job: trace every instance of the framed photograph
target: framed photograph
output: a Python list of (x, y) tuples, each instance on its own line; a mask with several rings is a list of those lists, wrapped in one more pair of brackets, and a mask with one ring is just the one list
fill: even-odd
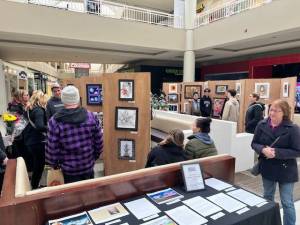
[(170, 83), (169, 86), (169, 92), (167, 93), (177, 93), (177, 89), (178, 91), (177, 87), (177, 83)]
[(119, 100), (124, 101), (133, 101), (134, 99), (134, 80), (119, 80)]
[(189, 102), (185, 102), (184, 105), (183, 112), (187, 114), (189, 114), (191, 110), (190, 107), (191, 109), (191, 104)]
[(184, 88), (184, 98), (187, 99), (192, 99), (193, 97), (193, 93), (197, 92), (199, 94), (199, 98), (201, 97), (202, 91), (202, 86), (200, 85), (185, 85)]
[(102, 100), (103, 102), (102, 95), (102, 84), (86, 84), (87, 101), (87, 105), (102, 105)]
[(270, 83), (255, 83), (255, 93), (259, 94), (260, 98), (264, 99), (269, 98), (270, 87)]
[(137, 131), (138, 129), (138, 108), (134, 107), (116, 107), (115, 114), (115, 128), (118, 130), (126, 130)]
[(236, 83), (235, 85), (235, 89), (237, 93), (236, 95), (239, 96), (241, 95), (241, 83)]
[(168, 104), (169, 111), (178, 112), (178, 104)]
[(216, 85), (215, 89), (215, 93), (218, 94), (225, 94), (226, 90), (227, 92), (228, 86), (229, 85)]
[(205, 186), (202, 172), (201, 167), (199, 163), (189, 163), (185, 164), (181, 164), (181, 169), (183, 177), (185, 188), (187, 192), (201, 190), (205, 189)]
[(282, 89), (282, 93), (283, 97), (287, 98), (288, 96), (289, 98), (289, 83), (288, 82), (284, 82), (283, 85)]
[(131, 139), (118, 139), (118, 158), (122, 160), (135, 160), (135, 140)]
[(226, 100), (225, 98), (214, 98), (213, 101), (213, 117), (218, 118), (220, 118), (222, 115), (223, 110)]
[(49, 223), (49, 225), (69, 225), (73, 224), (80, 225), (93, 225), (93, 224), (90, 219), (86, 212), (82, 213), (81, 213), (66, 217), (54, 220), (50, 220)]
[(168, 102), (171, 103), (178, 103), (178, 94), (168, 94)]

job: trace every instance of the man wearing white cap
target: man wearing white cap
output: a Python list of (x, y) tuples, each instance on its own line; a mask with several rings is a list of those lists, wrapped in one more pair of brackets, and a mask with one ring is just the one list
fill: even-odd
[(61, 88), (59, 84), (57, 83), (55, 83), (51, 86), (52, 96), (47, 103), (46, 113), (47, 117), (47, 121), (48, 120), (57, 112), (63, 108), (63, 104), (61, 100)]
[(99, 121), (94, 114), (79, 106), (80, 98), (78, 89), (74, 86), (67, 86), (62, 91), (61, 99), (64, 105), (64, 108), (58, 112), (49, 120), (48, 127), (48, 137), (46, 145), (46, 160), (52, 168), (61, 167), (63, 174), (65, 183), (69, 183), (93, 178), (94, 174), (93, 169), (95, 162), (99, 157), (102, 151), (103, 146), (101, 129)]

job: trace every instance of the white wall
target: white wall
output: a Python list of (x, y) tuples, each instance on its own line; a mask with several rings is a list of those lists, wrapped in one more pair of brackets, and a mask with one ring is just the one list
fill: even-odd
[(0, 58), (0, 88), (1, 86), (0, 91), (0, 114), (1, 114), (6, 111), (7, 105), (6, 95), (5, 80), (5, 76), (3, 66), (3, 62)]

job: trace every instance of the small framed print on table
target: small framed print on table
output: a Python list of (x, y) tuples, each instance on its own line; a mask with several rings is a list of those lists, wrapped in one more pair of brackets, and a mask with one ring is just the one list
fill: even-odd
[(205, 189), (205, 185), (204, 183), (202, 171), (199, 163), (190, 163), (186, 164), (181, 164), (181, 169), (182, 171), (185, 188), (187, 192), (201, 190)]
[(119, 100), (124, 101), (134, 101), (134, 80), (119, 80)]

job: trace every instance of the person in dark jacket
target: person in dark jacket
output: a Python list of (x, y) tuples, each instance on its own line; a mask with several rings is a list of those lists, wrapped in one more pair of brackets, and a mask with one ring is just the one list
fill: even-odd
[(166, 138), (157, 145), (159, 146), (154, 147), (148, 155), (148, 157), (147, 162), (145, 167), (150, 167), (168, 164), (187, 160), (188, 159), (184, 152), (183, 147), (184, 136), (183, 132), (179, 129), (173, 129), (175, 130), (171, 130)]
[(31, 181), (31, 185), (33, 189), (39, 188), (39, 183), (44, 169), (45, 161), (45, 146), (47, 127), (47, 123), (46, 114), (45, 110), (48, 98), (41, 90), (39, 90), (34, 92), (29, 101), (26, 113), (25, 114), (29, 121), (28, 125), (23, 132), (24, 134), (24, 142), (27, 149), (33, 157), (33, 172)]
[(18, 116), (19, 115), (23, 115), (24, 111), (24, 107), (23, 106), (21, 96), (20, 98), (21, 92), (16, 90), (12, 95), (12, 101), (8, 103), (8, 105), (7, 109), (9, 112), (14, 114)]
[(210, 129), (210, 125), (212, 121), (211, 118), (199, 118), (194, 121), (194, 122), (192, 126), (193, 135), (192, 135), (188, 137), (189, 141), (187, 143), (185, 147), (185, 151), (189, 158), (192, 159), (201, 158), (210, 156), (217, 155), (217, 151), (213, 141), (209, 135)]
[(283, 209), (283, 225), (295, 225), (296, 217), (293, 196), (294, 183), (298, 181), (298, 171), (296, 158), (300, 156), (300, 131), (299, 127), (291, 122), (291, 110), (289, 104), (283, 100), (279, 99), (272, 102), (269, 112), (269, 117), (259, 122), (255, 130), (253, 140), (251, 146), (259, 156), (259, 167), (262, 177), (264, 192), (264, 197), (269, 200), (274, 201), (274, 196), (276, 188), (276, 184), (278, 182), (281, 201)]
[(255, 93), (253, 93), (249, 95), (250, 104), (246, 112), (245, 123), (245, 128), (246, 132), (251, 133), (253, 134), (258, 123), (260, 121), (263, 119), (263, 115), (265, 108), (264, 104), (259, 102), (258, 103), (259, 97), (259, 95)]
[(80, 98), (78, 89), (72, 85), (65, 87), (62, 91), (62, 101), (64, 104), (64, 108), (55, 114), (49, 121), (49, 127), (47, 136), (48, 138), (46, 146), (46, 160), (52, 168), (61, 168), (64, 178), (64, 183), (69, 183), (94, 178), (94, 170), (93, 170), (95, 162), (99, 157), (103, 149), (103, 138), (99, 120), (97, 118), (94, 114), (79, 106)]
[(4, 178), (5, 168), (5, 167), (7, 163), (8, 159), (5, 153), (5, 148), (4, 143), (3, 141), (1, 131), (0, 133), (0, 194), (1, 196), (1, 192)]
[(194, 92), (193, 94), (193, 98), (190, 103), (191, 103), (191, 115), (200, 116), (201, 116), (200, 103), (199, 94), (198, 92)]
[(210, 94), (211, 90), (209, 88), (205, 88), (204, 90), (204, 94), (202, 98), (200, 99), (200, 103), (201, 115), (204, 117), (210, 117), (212, 113), (212, 99), (210, 98)]
[(54, 83), (51, 88), (52, 94), (52, 96), (47, 103), (46, 111), (47, 115), (47, 120), (48, 120), (57, 112), (62, 109), (63, 109), (64, 105), (61, 100), (61, 88), (59, 84), (58, 83)]

